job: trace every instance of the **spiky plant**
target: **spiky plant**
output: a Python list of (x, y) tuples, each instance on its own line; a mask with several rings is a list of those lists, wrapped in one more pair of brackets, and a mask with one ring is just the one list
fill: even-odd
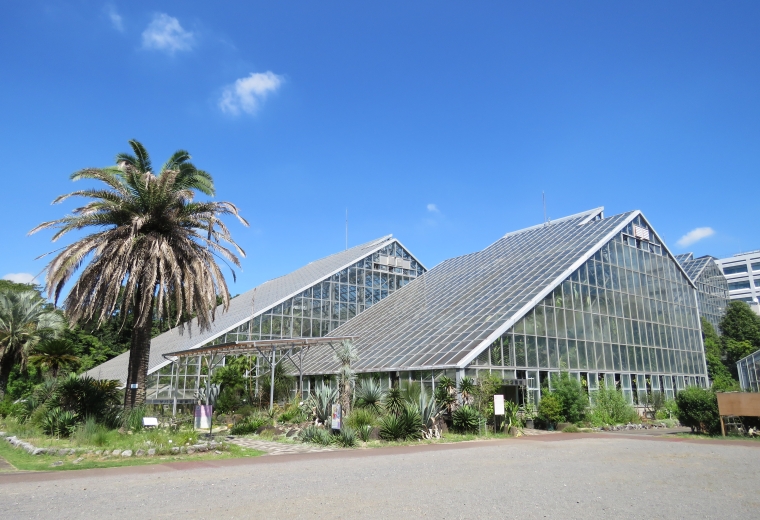
[(473, 395), (476, 389), (476, 385), (474, 380), (470, 377), (465, 377), (461, 378), (458, 389), (464, 403), (466, 404), (470, 404), (472, 400)]
[(392, 415), (396, 415), (400, 414), (404, 407), (404, 398), (401, 390), (397, 387), (392, 387), (387, 391), (383, 402), (383, 406), (388, 413)]
[(329, 386), (325, 385), (320, 385), (315, 388), (314, 392), (307, 401), (307, 404), (314, 414), (317, 421), (325, 425), (331, 417), (332, 411), (332, 405), (335, 401), (337, 397), (337, 391), (331, 390)]
[(0, 400), (4, 397), (12, 368), (18, 362), (23, 370), (33, 350), (41, 341), (54, 338), (63, 327), (64, 321), (60, 314), (54, 310), (42, 299), (36, 290), (20, 291), (9, 290), (0, 292)]
[(63, 218), (43, 223), (31, 230), (30, 234), (45, 229), (57, 229), (52, 240), (56, 241), (68, 233), (96, 229), (60, 251), (47, 266), (46, 291), (58, 302), (65, 285), (80, 273), (64, 301), (70, 324), (93, 321), (100, 325), (110, 318), (118, 307), (123, 320), (134, 317), (124, 407), (129, 408), (144, 403), (152, 324), (154, 317), (182, 326), (182, 318), (192, 314), (199, 330), (207, 330), (216, 316), (216, 295), (221, 296), (224, 309), (228, 309), (230, 297), (224, 277), (216, 259), (220, 258), (240, 267), (238, 256), (221, 242), (226, 242), (242, 257), (245, 253), (233, 240), (221, 217), (230, 214), (247, 226), (235, 205), (228, 202), (195, 201), (196, 191), (212, 197), (214, 189), (212, 175), (192, 165), (188, 151), (176, 151), (156, 174), (146, 150), (137, 140), (129, 142), (134, 154), (117, 154), (115, 167), (87, 168), (73, 173), (72, 180), (92, 180), (101, 183), (101, 187), (80, 190), (58, 197), (53, 203), (59, 203), (71, 197), (82, 197), (90, 201)]
[(368, 379), (361, 382), (361, 384), (356, 388), (355, 395), (356, 398), (355, 403), (357, 407), (369, 409), (374, 413), (379, 415), (382, 411), (382, 403), (385, 397), (385, 392), (377, 381), (372, 379)]

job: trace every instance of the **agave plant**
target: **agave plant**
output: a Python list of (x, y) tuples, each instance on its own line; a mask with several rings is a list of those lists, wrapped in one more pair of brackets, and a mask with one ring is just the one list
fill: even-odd
[(398, 415), (387, 415), (381, 419), (379, 435), (383, 440), (408, 440), (420, 438), (422, 434), (423, 423), (419, 411), (415, 405), (406, 404)]
[(62, 437), (67, 437), (72, 434), (76, 427), (78, 417), (76, 413), (56, 407), (49, 410), (42, 421), (42, 428), (43, 432), (49, 435), (54, 435)]
[(318, 422), (323, 424), (327, 424), (331, 417), (332, 411), (332, 404), (336, 401), (338, 392), (335, 390), (331, 390), (329, 386), (321, 385), (316, 387), (315, 392), (308, 398), (308, 405), (314, 414)]
[(426, 392), (422, 390), (419, 396), (419, 410), (424, 430), (425, 429), (430, 429), (434, 427), (436, 421), (443, 411), (443, 406), (439, 404), (434, 396), (428, 396)]
[(370, 410), (374, 413), (378, 415), (382, 412), (383, 408), (382, 404), (384, 399), (385, 399), (386, 393), (378, 382), (372, 379), (369, 379), (362, 382), (357, 388), (355, 392), (356, 400), (356, 406), (359, 408), (365, 408)]

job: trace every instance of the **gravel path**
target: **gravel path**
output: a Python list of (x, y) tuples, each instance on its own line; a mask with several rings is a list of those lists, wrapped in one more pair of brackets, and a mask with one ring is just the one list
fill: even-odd
[(40, 474), (0, 475), (0, 518), (152, 518), (161, 517), (206, 518), (383, 518), (406, 517), (463, 518), (588, 518), (592, 517), (641, 518), (754, 518), (760, 510), (760, 443), (700, 443), (643, 437), (570, 435), (564, 434), (495, 441), (331, 452), (174, 465)]

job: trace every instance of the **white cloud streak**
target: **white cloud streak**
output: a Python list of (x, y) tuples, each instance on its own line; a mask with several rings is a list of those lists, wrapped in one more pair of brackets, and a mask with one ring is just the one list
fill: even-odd
[(113, 27), (120, 32), (124, 32), (123, 18), (117, 11), (113, 5), (106, 5), (106, 13)]
[(440, 212), (436, 204), (430, 203), (426, 206), (428, 212), (434, 213), (438, 213)]
[(152, 20), (142, 34), (142, 42), (144, 48), (164, 51), (169, 54), (173, 54), (177, 51), (188, 51), (192, 49), (195, 39), (194, 34), (182, 28), (177, 18), (172, 17), (164, 13), (159, 13), (154, 15)]
[(248, 76), (237, 80), (232, 84), (225, 87), (223, 91), (218, 105), (222, 112), (234, 115), (238, 115), (242, 112), (252, 115), (256, 113), (260, 106), (269, 94), (277, 91), (284, 81), (283, 77), (275, 74), (270, 71), (263, 73), (252, 73)]
[(30, 284), (37, 283), (35, 276), (29, 273), (10, 273), (3, 276), (3, 279), (16, 283)]
[(695, 243), (703, 239), (711, 236), (715, 234), (715, 232), (712, 228), (708, 227), (699, 227), (701, 228), (696, 228), (690, 231), (680, 238), (677, 242), (678, 245), (682, 247), (686, 247)]

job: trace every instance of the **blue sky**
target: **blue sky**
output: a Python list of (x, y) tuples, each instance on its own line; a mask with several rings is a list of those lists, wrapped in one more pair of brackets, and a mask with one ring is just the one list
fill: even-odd
[[(252, 225), (248, 229), (230, 221), (234, 236), (247, 252), (233, 294), (343, 248), (345, 210), (349, 211), (349, 246), (393, 232), (428, 268), (449, 257), (481, 249), (506, 232), (542, 222), (542, 190), (552, 219), (602, 205), (609, 214), (641, 208), (673, 251), (723, 256), (760, 247), (753, 209), (758, 193), (760, 3), (754, 2), (276, 2), (27, 2), (7, 4), (0, 19), (0, 136), (3, 179), (0, 275), (41, 272), (45, 262), (33, 258), (54, 248), (49, 233), (25, 236), (38, 223), (63, 216), (75, 203), (51, 206), (52, 198), (77, 188), (67, 177), (82, 166), (108, 166), (132, 137), (143, 142), (159, 165), (177, 148), (189, 149), (197, 165), (214, 174), (219, 199), (235, 202)], [(678, 243), (685, 236), (699, 239), (686, 246)]]

